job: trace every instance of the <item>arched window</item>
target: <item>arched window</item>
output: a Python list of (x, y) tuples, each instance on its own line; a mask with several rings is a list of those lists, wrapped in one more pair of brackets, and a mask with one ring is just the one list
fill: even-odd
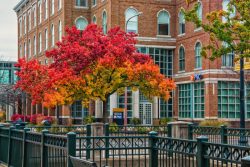
[(103, 11), (102, 18), (102, 23), (103, 33), (106, 34), (107, 34), (107, 15), (106, 11)]
[[(222, 58), (222, 67), (229, 67), (229, 68), (233, 67), (234, 63), (234, 52), (231, 50), (229, 50), (228, 53), (223, 55)], [(229, 43), (223, 42), (222, 44), (223, 48), (227, 49), (229, 45), (227, 44)]]
[(37, 23), (36, 16), (36, 7), (34, 7), (33, 10), (33, 24), (34, 22), (33, 26), (35, 27)]
[[(223, 0), (222, 5), (223, 10), (227, 12), (230, 12), (230, 16), (228, 17), (233, 18), (236, 14), (236, 10), (234, 6), (230, 6), (230, 0)], [(228, 20), (224, 17), (222, 17), (222, 21), (225, 22)], [(229, 10), (231, 7), (232, 11)]]
[(54, 25), (52, 23), (51, 30), (51, 46), (54, 46), (55, 44), (55, 36), (54, 29)]
[(183, 46), (182, 45), (179, 49), (179, 71), (184, 71), (185, 69), (185, 51)]
[(48, 17), (48, 0), (44, 0), (45, 6), (45, 19), (49, 18)]
[(31, 11), (29, 11), (28, 14), (28, 31), (32, 30), (31, 29)]
[(22, 35), (22, 18), (20, 18), (19, 21), (19, 37), (23, 36)]
[(48, 32), (46, 28), (45, 30), (45, 50), (49, 49), (48, 48)]
[(83, 30), (87, 27), (88, 23), (89, 22), (85, 19), (87, 18), (81, 17), (79, 17), (76, 21), (76, 25), (77, 29), (82, 30)]
[(96, 16), (93, 16), (92, 21), (92, 23), (96, 24), (97, 22)]
[(202, 20), (202, 6), (201, 2), (198, 2), (198, 4), (197, 15), (200, 21)]
[(27, 52), (26, 43), (24, 41), (24, 54), (25, 58), (27, 55), (25, 54), (27, 54), (26, 50)]
[(43, 22), (42, 21), (42, 4), (40, 2), (38, 8), (39, 6), (39, 23)]
[(201, 49), (201, 43), (199, 42), (197, 42), (195, 46), (195, 68), (202, 68), (202, 64)]
[(138, 33), (138, 13), (136, 9), (132, 8), (128, 8), (125, 13), (126, 28), (126, 32), (129, 32)]
[(170, 33), (170, 17), (168, 12), (166, 11), (161, 11), (160, 13), (159, 11), (158, 18), (158, 35), (169, 35)]
[(59, 19), (58, 32), (58, 38), (60, 42), (62, 39), (62, 24), (60, 20)]
[(42, 50), (42, 35), (43, 34), (39, 33), (39, 54)]
[(36, 36), (34, 36), (33, 41), (33, 54), (36, 55)]
[(184, 34), (185, 32), (185, 18), (184, 13), (180, 11), (179, 14), (179, 34)]
[(26, 13), (23, 17), (24, 23), (24, 34), (26, 34), (27, 27), (25, 26), (27, 26), (26, 22), (27, 24), (26, 19)]
[(58, 10), (60, 10), (62, 6), (62, 0), (58, 0)]
[(28, 43), (28, 57), (31, 57), (31, 40), (29, 38)]

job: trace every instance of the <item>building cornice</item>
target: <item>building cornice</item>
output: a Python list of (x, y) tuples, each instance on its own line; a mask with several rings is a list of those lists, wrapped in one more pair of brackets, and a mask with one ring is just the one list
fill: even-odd
[(175, 44), (176, 40), (175, 38), (167, 37), (137, 37), (135, 38), (139, 41), (154, 42), (174, 42)]
[(17, 12), (30, 0), (22, 0), (12, 9), (16, 12)]

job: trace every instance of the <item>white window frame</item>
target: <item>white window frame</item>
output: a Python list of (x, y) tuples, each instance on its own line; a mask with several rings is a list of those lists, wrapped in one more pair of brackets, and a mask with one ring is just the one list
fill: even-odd
[(61, 41), (62, 39), (62, 24), (61, 20), (59, 20), (58, 29), (58, 40)]
[[(197, 41), (195, 44), (195, 50), (194, 48), (195, 52), (195, 69), (197, 70), (202, 69), (202, 58), (201, 54), (202, 44), (200, 41)], [(197, 49), (197, 45), (200, 44), (200, 52), (198, 56), (196, 49)], [(197, 62), (198, 58), (200, 61), (200, 66), (198, 66), (199, 64), (198, 60)]]
[(45, 21), (48, 17), (48, 0), (44, 0), (45, 6)]
[(42, 21), (42, 3), (40, 1), (38, 5), (39, 9), (39, 25)]
[(22, 22), (22, 18), (19, 18), (19, 37), (23, 36), (22, 35), (22, 25), (23, 27)]
[(58, 0), (58, 12), (62, 7), (62, 0)]
[(24, 34), (28, 33), (27, 32), (27, 24), (26, 15), (25, 13), (23, 17), (24, 23)]
[(36, 27), (37, 23), (36, 9), (35, 5), (33, 8), (33, 27)]
[(51, 0), (51, 15), (54, 15), (55, 11), (55, 0)]
[(49, 43), (48, 39), (49, 41), (48, 36), (48, 29), (46, 27), (45, 32), (45, 50), (49, 49), (48, 48), (48, 41)]
[[(179, 25), (179, 35), (184, 35), (186, 30), (185, 26), (186, 27), (185, 21), (185, 17), (183, 12), (181, 10), (178, 15), (179, 17), (179, 23), (178, 21)], [(183, 23), (184, 25), (184, 33), (183, 30), (182, 28), (183, 28), (182, 25)]]
[(54, 30), (54, 24), (52, 24), (51, 27), (51, 46), (54, 47), (55, 45), (55, 30), (54, 32), (55, 28)]
[[(108, 30), (107, 29), (107, 13), (105, 9), (102, 13), (102, 25), (103, 33), (106, 34), (107, 34)], [(105, 23), (104, 20), (104, 13), (106, 17)], [(105, 28), (105, 29), (104, 30), (104, 28)]]
[(42, 33), (40, 31), (39, 36), (39, 53), (43, 52), (42, 51)]
[(27, 49), (26, 42), (24, 42), (24, 55), (26, 58), (27, 54), (26, 56), (27, 52)]
[(34, 36), (33, 39), (33, 54), (35, 57), (37, 48), (36, 45), (36, 36)]
[[(130, 7), (126, 9), (125, 14), (125, 30), (126, 32), (130, 32), (132, 31), (128, 31), (128, 27), (129, 23), (135, 23), (135, 26), (137, 26), (133, 28), (135, 28), (135, 32), (134, 33), (138, 34), (138, 19), (139, 21), (138, 17), (140, 16), (133, 17), (131, 20), (130, 18), (133, 16), (138, 14), (138, 10), (136, 8)], [(130, 14), (128, 13), (130, 9), (131, 10), (134, 12), (134, 15), (130, 16), (127, 16)], [(130, 20), (128, 21), (129, 18)]]
[(28, 56), (30, 59), (31, 55), (31, 39), (29, 39), (28, 42)]
[[(77, 22), (80, 18), (81, 19), (85, 20), (87, 24), (85, 28), (81, 30), (84, 30), (88, 25), (89, 24), (87, 19), (85, 17), (81, 16), (80, 17), (76, 18), (75, 22), (76, 28), (77, 26)], [(81, 29), (79, 29), (79, 30), (80, 30)], [(77, 29), (78, 29), (78, 28), (77, 28)]]
[(80, 1), (82, 0), (75, 0), (75, 7), (78, 8), (88, 8), (88, 0), (85, 0), (86, 4), (85, 6), (80, 6)]
[[(157, 14), (157, 36), (170, 36), (171, 33), (170, 30), (171, 32), (170, 27), (170, 23), (171, 17), (169, 12), (168, 11), (164, 9), (165, 10), (160, 10)], [(163, 13), (163, 12), (167, 13), (168, 17), (168, 21), (167, 19), (168, 25), (168, 34), (164, 34), (164, 35), (159, 34), (159, 18), (161, 13)]]
[(92, 17), (92, 23), (97, 24), (97, 19), (95, 15)]

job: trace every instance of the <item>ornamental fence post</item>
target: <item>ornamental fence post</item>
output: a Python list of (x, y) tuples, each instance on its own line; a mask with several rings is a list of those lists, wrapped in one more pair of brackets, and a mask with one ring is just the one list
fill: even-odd
[(48, 165), (48, 150), (46, 146), (45, 148), (45, 135), (49, 133), (50, 132), (46, 129), (44, 129), (43, 131), (42, 129), (41, 142), (41, 166), (43, 167), (47, 167)]
[(197, 167), (209, 167), (209, 159), (204, 158), (205, 154), (206, 156), (207, 146), (206, 147), (205, 142), (208, 142), (208, 137), (206, 136), (201, 136), (197, 138), (197, 156), (196, 154), (197, 158), (196, 156), (197, 162)]
[(22, 156), (23, 154), (22, 161), (22, 167), (26, 167), (26, 159), (27, 155), (26, 140), (27, 132), (30, 131), (30, 128), (24, 128), (23, 131), (23, 136), (22, 151)]
[(9, 136), (8, 147), (8, 159), (7, 163), (9, 167), (11, 164), (11, 160), (12, 146), (11, 148), (12, 143), (11, 145), (12, 141), (11, 138), (12, 130), (16, 128), (13, 126), (12, 125), (9, 129), (9, 134), (8, 138)]
[(68, 157), (68, 162), (67, 167), (73, 167), (73, 164), (71, 163), (70, 156), (75, 157), (76, 155), (76, 133), (72, 132), (68, 132), (70, 133), (67, 133), (67, 141), (68, 145), (67, 149)]
[(105, 158), (109, 158), (109, 125), (107, 122), (104, 126), (104, 131), (105, 135), (104, 133), (105, 139)]
[(168, 122), (167, 127), (167, 137), (172, 137), (172, 124), (169, 124)]
[(90, 159), (90, 149), (87, 149), (90, 147), (91, 141), (91, 137), (90, 139), (91, 135), (91, 126), (89, 123), (87, 126), (87, 133), (86, 146), (87, 144), (86, 153), (86, 158), (87, 160)]
[(158, 151), (155, 147), (156, 144), (158, 139), (158, 137), (157, 139), (158, 133), (154, 131), (150, 131), (152, 132), (149, 132), (149, 148), (150, 146), (149, 155), (149, 167), (157, 167), (158, 165)]
[(228, 143), (227, 138), (227, 126), (223, 125), (221, 127), (221, 143), (226, 144)]
[(193, 140), (193, 127), (194, 129), (193, 125), (194, 127), (193, 123), (189, 123), (188, 126), (188, 138), (189, 140)]
[(241, 167), (249, 167), (250, 165), (250, 156), (248, 156), (241, 159)]

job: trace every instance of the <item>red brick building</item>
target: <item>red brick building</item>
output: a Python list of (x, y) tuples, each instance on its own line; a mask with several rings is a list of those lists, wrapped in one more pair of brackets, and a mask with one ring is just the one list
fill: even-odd
[[(128, 88), (128, 100), (127, 109), (129, 118), (136, 117), (140, 117), (144, 124), (152, 124), (154, 119), (166, 117), (173, 117), (179, 120), (196, 120), (224, 118), (233, 121), (237, 121), (239, 117), (239, 76), (237, 72), (233, 71), (233, 53), (230, 53), (226, 56), (212, 62), (201, 57), (200, 53), (201, 47), (209, 43), (209, 37), (201, 28), (197, 28), (193, 23), (185, 22), (184, 15), (179, 11), (182, 7), (187, 9), (187, 5), (185, 0), (21, 0), (14, 8), (17, 14), (18, 28), (18, 39), (19, 57), (26, 55), (29, 60), (35, 58), (45, 64), (51, 61), (45, 58), (44, 52), (54, 47), (56, 42), (65, 34), (64, 28), (76, 25), (80, 29), (84, 29), (88, 23), (94, 23), (103, 28), (104, 33), (113, 26), (119, 26), (129, 32), (134, 32), (138, 34), (138, 51), (149, 54), (160, 67), (162, 73), (176, 81), (177, 86), (176, 90), (172, 93), (173, 97), (169, 102), (165, 102), (158, 98), (154, 98), (153, 103), (144, 98), (139, 91), (133, 92)], [(206, 13), (216, 10), (227, 8), (228, 0), (196, 0), (188, 7), (191, 8), (196, 1), (200, 4), (197, 12), (200, 19), (205, 22)], [(70, 107), (63, 106), (61, 117), (66, 118), (72, 117), (79, 120), (88, 114), (88, 110), (81, 106), (80, 102), (77, 102)], [(124, 96), (119, 96), (115, 94), (110, 97), (109, 104), (109, 109), (111, 117), (113, 108), (124, 108)], [(24, 107), (27, 113), (45, 112), (45, 114), (54, 115), (55, 113), (46, 109), (39, 105), (31, 107), (28, 100)], [(95, 117), (101, 117), (101, 102), (97, 101), (95, 105), (91, 107), (95, 109)], [(250, 118), (250, 98), (246, 98), (246, 116)], [(250, 86), (246, 86), (246, 91), (250, 91)]]

